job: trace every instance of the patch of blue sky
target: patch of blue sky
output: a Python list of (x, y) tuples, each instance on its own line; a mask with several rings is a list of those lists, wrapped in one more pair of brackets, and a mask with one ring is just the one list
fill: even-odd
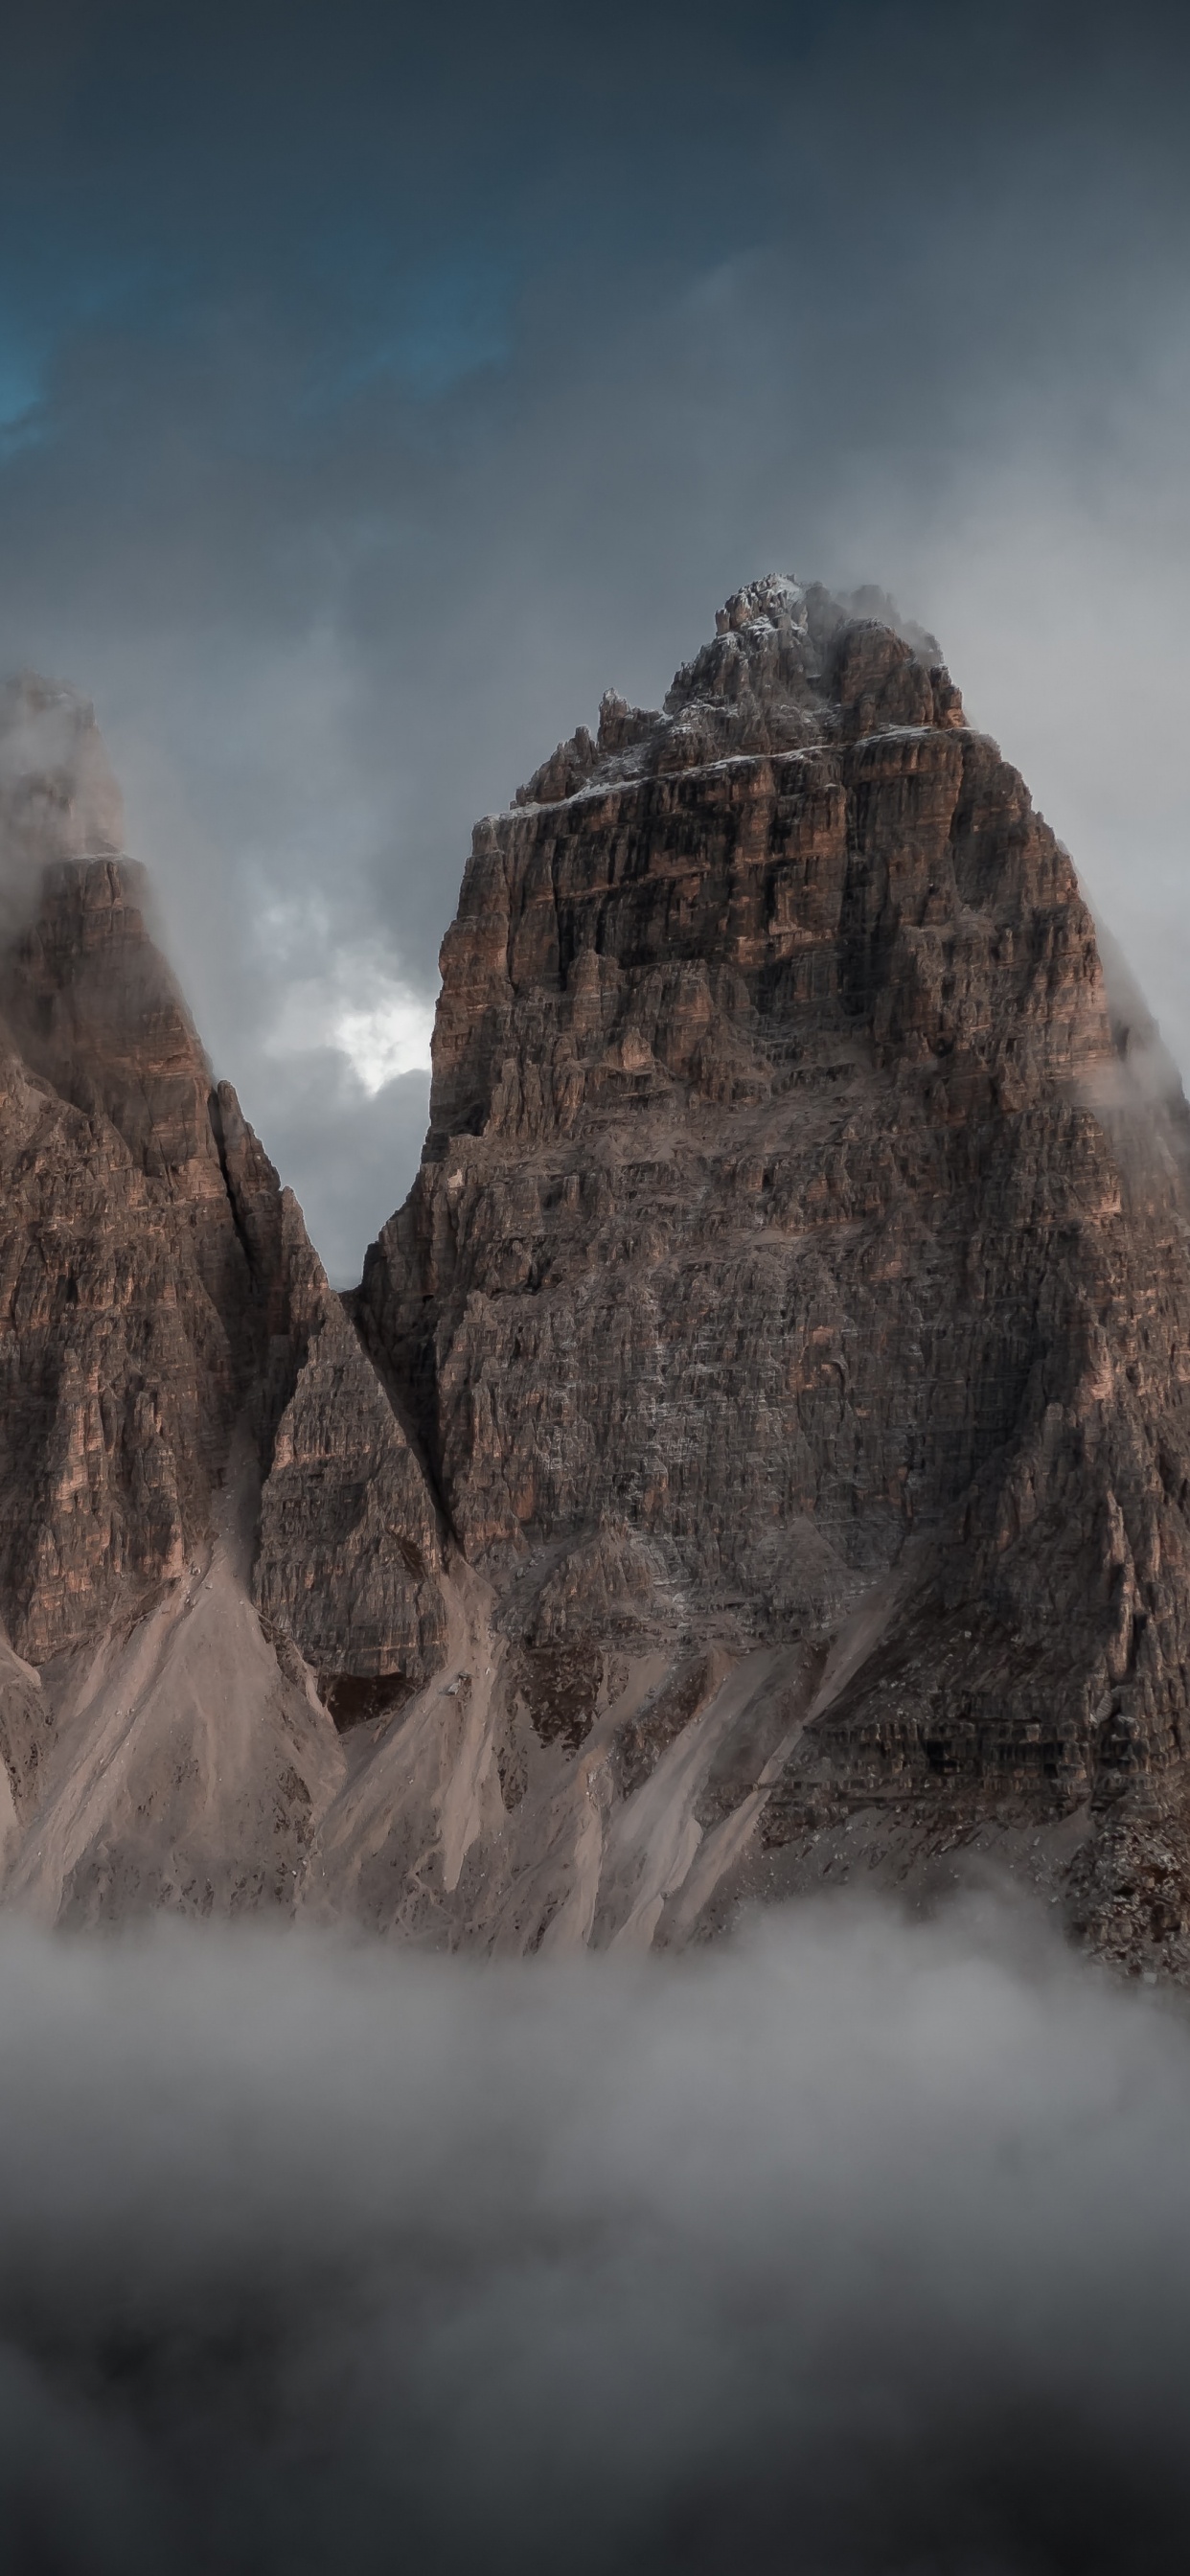
[(506, 363), (511, 353), (510, 280), (459, 267), (419, 280), (396, 330), (387, 361), (414, 392), (431, 399), (443, 395), (468, 376), (484, 368)]
[(40, 355), (0, 328), (0, 439), (7, 450), (14, 442), (22, 443), (36, 432), (43, 388), (43, 362)]
[(513, 262), (462, 251), (401, 275), (369, 276), (366, 266), (356, 266), (343, 292), (337, 355), (328, 367), (325, 358), (313, 407), (349, 400), (387, 381), (418, 400), (433, 403), (479, 372), (508, 364), (513, 348), (512, 307), (517, 274)]
[(50, 260), (24, 276), (0, 275), (0, 452), (6, 455), (49, 434), (54, 361), (72, 334), (132, 315), (158, 326), (168, 318), (170, 277), (159, 258), (145, 254), (116, 261), (96, 253), (88, 263), (79, 261), (57, 275)]

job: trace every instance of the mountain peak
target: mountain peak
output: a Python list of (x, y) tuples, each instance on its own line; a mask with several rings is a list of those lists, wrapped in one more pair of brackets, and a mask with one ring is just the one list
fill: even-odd
[(717, 759), (793, 750), (897, 727), (951, 728), (964, 722), (960, 694), (950, 679), (936, 637), (901, 614), (886, 593), (871, 587), (837, 597), (816, 581), (804, 586), (790, 575), (769, 573), (736, 591), (716, 614), (714, 635), (676, 674), (661, 711), (637, 709), (613, 692), (604, 693), (597, 736), (580, 726), (516, 793), (517, 805), (554, 803), (586, 790), (705, 765)]

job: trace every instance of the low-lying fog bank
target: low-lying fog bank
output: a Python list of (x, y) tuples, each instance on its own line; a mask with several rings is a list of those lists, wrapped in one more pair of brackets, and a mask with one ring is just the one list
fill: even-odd
[(827, 1906), (784, 1917), (687, 1962), (487, 1968), (305, 1938), (172, 1930), (91, 1944), (4, 1925), (0, 1953), (0, 2555), (5, 2571), (287, 2571), (562, 2571), (764, 2571), (1168, 2576), (1190, 2511), (1190, 2026), (1177, 2007), (1108, 1987), (1021, 1918), (969, 1911), (917, 1928), (884, 1913)]

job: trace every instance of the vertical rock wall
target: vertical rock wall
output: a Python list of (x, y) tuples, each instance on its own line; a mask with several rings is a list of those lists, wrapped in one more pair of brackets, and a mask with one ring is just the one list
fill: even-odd
[[(480, 825), (444, 956), (429, 1137), (419, 1181), (370, 1256), (360, 1303), (376, 1348), (407, 1389), (460, 1546), (493, 1578), (512, 1626), (559, 1553), (579, 1568), (600, 1530), (617, 1530), (653, 1564), (654, 1633), (727, 1646), (834, 1654), (836, 1676), (761, 1798), (732, 1887), (785, 1886), (815, 1840), (862, 1811), (875, 1848), (910, 1821), (944, 1845), (990, 1816), (1088, 1817), (1180, 1799), (1186, 1706), (1190, 1328), (1186, 1106), (1113, 1019), (1092, 923), (1069, 860), (994, 744), (971, 730), (933, 644), (772, 581), (737, 596), (656, 717), (606, 701), (599, 735), (563, 745), (509, 812)], [(841, 1681), (838, 1640), (850, 1618), (870, 1639)]]

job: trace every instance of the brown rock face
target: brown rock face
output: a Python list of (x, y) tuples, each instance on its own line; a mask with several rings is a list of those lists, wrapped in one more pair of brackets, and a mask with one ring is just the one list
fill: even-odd
[(17, 1649), (38, 1663), (94, 1633), (98, 1622), (182, 1573), (187, 1552), (203, 1529), (252, 1367), (251, 1283), (210, 1115), (211, 1075), (168, 973), (145, 935), (136, 873), (110, 858), (60, 863), (49, 872), (42, 911), (6, 958), (1, 1001), (8, 1039), (3, 1108), (3, 1414), (0, 1480), (5, 1614)]
[[(480, 825), (443, 961), (429, 1141), (416, 1189), (371, 1254), (360, 1303), (374, 1346), (409, 1393), (460, 1546), (495, 1579), (522, 1666), (552, 1653), (529, 1604), (561, 1556), (582, 1594), (601, 1532), (623, 1532), (638, 1638), (787, 1662), (793, 1696), (699, 1791), (689, 1815), (699, 1863), (657, 1890), (651, 1929), (681, 1918), (701, 1870), (704, 1920), (732, 1893), (800, 1884), (816, 1847), (940, 1849), (984, 1828), (1048, 1831), (1178, 1801), (1186, 1720), (1190, 1309), (1186, 1109), (1174, 1082), (1153, 1079), (1153, 1033), (1113, 1022), (1092, 924), (1069, 861), (993, 743), (969, 730), (935, 646), (774, 579), (736, 596), (656, 717), (605, 700), (598, 741), (576, 734), (502, 816)], [(1181, 1943), (1183, 1895), (1172, 1891), (1143, 1935)], [(586, 1674), (588, 1734), (608, 1701), (607, 1653)], [(612, 1645), (602, 1566), (587, 1634)]]
[(259, 1609), (280, 1634), (293, 1639), (322, 1678), (329, 1704), (341, 1721), (394, 1704), (431, 1676), (443, 1658), (446, 1628), (438, 1515), (420, 1466), (395, 1418), (389, 1397), (306, 1239), (296, 1204), (287, 1196), (283, 1225), (291, 1334), (299, 1341), (303, 1357), (276, 1430), (262, 1496), (254, 1592)]

